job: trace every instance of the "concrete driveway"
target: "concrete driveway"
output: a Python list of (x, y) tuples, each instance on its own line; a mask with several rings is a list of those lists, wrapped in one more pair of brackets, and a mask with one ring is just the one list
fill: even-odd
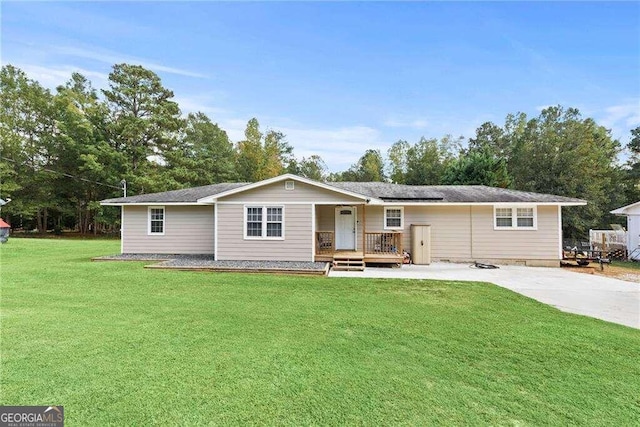
[(423, 279), (481, 281), (493, 283), (567, 312), (584, 315), (640, 329), (640, 284), (601, 276), (574, 272), (559, 268), (526, 267), (518, 266), (502, 266), (498, 269), (488, 270), (472, 268), (467, 264), (443, 263), (435, 263), (427, 266), (405, 265), (401, 268), (367, 268), (362, 272), (331, 271), (329, 276), (336, 277), (406, 278)]

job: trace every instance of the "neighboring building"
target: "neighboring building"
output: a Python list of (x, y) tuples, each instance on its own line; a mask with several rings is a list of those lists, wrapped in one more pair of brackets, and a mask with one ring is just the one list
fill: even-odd
[[(166, 192), (103, 200), (102, 205), (122, 206), (122, 253), (212, 254), (216, 260), (330, 261), (336, 257), (351, 254), (369, 263), (396, 263), (402, 260), (403, 251), (424, 251), (429, 256), (415, 258), (461, 262), (476, 261), (533, 265), (558, 266), (562, 256), (561, 207), (587, 204), (585, 200), (482, 186), (415, 186), (373, 182), (346, 182), (324, 183), (288, 174), (255, 183), (226, 183)], [(414, 232), (412, 241), (411, 225), (426, 227), (426, 232)]]
[(626, 244), (629, 257), (636, 259), (640, 259), (640, 251), (633, 252), (640, 247), (640, 202), (637, 202), (611, 211), (610, 213), (618, 215), (622, 215), (627, 217), (627, 223)]
[(0, 218), (0, 243), (6, 243), (8, 240), (10, 232), (10, 225)]

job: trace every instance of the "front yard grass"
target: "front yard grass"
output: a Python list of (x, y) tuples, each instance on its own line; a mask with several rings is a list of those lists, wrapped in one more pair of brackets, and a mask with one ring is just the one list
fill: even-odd
[(634, 270), (640, 270), (640, 262), (636, 261), (631, 261), (613, 260), (611, 264), (613, 266), (629, 269)]
[(640, 362), (640, 330), (564, 313), (501, 288), (481, 283), (432, 281), (351, 279), (162, 271), (144, 270), (141, 263), (90, 262), (89, 257), (119, 252), (119, 242), (100, 241), (12, 239), (0, 249), (1, 376), (0, 405), (64, 405), (67, 425), (328, 424), (383, 424), (600, 425), (637, 425), (640, 421)]

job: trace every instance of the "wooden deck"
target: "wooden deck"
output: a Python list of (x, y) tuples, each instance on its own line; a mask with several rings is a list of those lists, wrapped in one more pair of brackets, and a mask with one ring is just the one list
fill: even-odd
[(361, 258), (365, 263), (384, 264), (402, 264), (403, 258), (401, 255), (395, 254), (366, 254), (361, 251), (338, 251), (331, 253), (315, 254), (315, 261), (322, 262), (333, 262), (337, 259), (343, 259), (348, 258), (352, 259)]
[(349, 260), (358, 260), (362, 263), (373, 264), (402, 264), (403, 260), (402, 241), (402, 232), (368, 232), (363, 233), (362, 246), (366, 249), (362, 251), (335, 250), (335, 236), (333, 231), (316, 231), (316, 240), (315, 261), (326, 262), (331, 262), (335, 265), (339, 264), (341, 259), (345, 264), (349, 264)]

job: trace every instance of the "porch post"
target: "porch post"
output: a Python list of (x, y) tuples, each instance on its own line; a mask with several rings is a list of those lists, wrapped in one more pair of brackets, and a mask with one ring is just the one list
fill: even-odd
[(362, 204), (362, 217), (363, 215), (362, 222), (362, 240), (363, 244), (362, 246), (363, 252), (363, 256), (366, 252), (366, 204)]
[(315, 263), (316, 249), (317, 242), (316, 233), (316, 207), (315, 203), (312, 203), (311, 206), (312, 213), (311, 217), (311, 223), (312, 229), (311, 238), (312, 242), (311, 249), (311, 261)]

